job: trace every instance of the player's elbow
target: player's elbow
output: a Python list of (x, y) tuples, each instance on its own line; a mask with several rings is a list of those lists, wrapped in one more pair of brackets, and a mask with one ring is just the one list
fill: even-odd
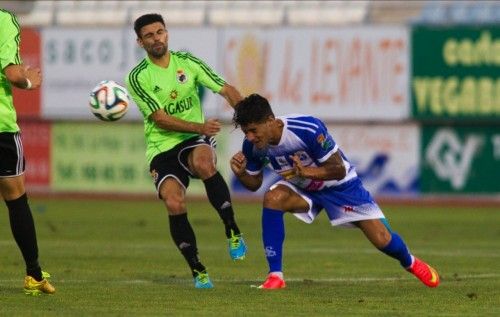
[(255, 192), (261, 187), (262, 181), (252, 179), (252, 181), (248, 181), (242, 182), (242, 183), (246, 189), (251, 190), (249, 191)]
[(163, 109), (159, 109), (154, 112), (149, 116), (149, 120), (153, 122), (159, 127), (163, 129), (167, 129), (169, 126), (170, 122), (168, 116), (164, 110)]
[(339, 180), (345, 178), (347, 174), (347, 172), (344, 165), (341, 165), (339, 168), (339, 178), (338, 178)]
[(256, 192), (260, 187), (260, 185), (256, 186), (258, 185), (254, 185), (248, 186), (249, 185), (245, 186), (247, 189), (253, 192)]
[(326, 179), (336, 180), (340, 180), (344, 178), (347, 174), (346, 170), (344, 166), (345, 165), (337, 165), (328, 170), (328, 175), (329, 175)]
[(229, 104), (233, 107), (239, 102), (243, 99), (239, 91), (233, 86), (227, 83), (226, 82), (219, 93), (219, 94), (223, 96)]

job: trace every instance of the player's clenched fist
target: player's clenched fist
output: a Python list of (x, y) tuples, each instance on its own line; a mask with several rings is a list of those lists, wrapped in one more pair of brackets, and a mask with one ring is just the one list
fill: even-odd
[(26, 89), (34, 89), (38, 88), (41, 84), (42, 80), (42, 76), (40, 68), (32, 68), (29, 66), (25, 66), (24, 68), (24, 72), (25, 76), (29, 81), (30, 83), (29, 88), (27, 87)]
[(202, 134), (208, 136), (214, 136), (221, 130), (221, 126), (220, 121), (219, 123), (217, 119), (215, 119), (211, 118), (213, 119), (208, 119), (203, 125), (202, 130)]
[(240, 151), (233, 155), (233, 156), (230, 161), (230, 166), (233, 172), (236, 176), (240, 176), (244, 174), (246, 170), (246, 167), (247, 161), (244, 155), (241, 151)]

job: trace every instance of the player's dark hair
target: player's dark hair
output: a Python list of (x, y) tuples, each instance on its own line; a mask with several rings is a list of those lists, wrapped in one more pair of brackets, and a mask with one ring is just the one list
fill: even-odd
[(263, 97), (258, 94), (251, 94), (245, 98), (235, 105), (235, 109), (232, 120), (235, 127), (244, 126), (253, 123), (261, 123), (265, 121), (270, 117), (274, 118), (274, 114), (269, 103), (267, 99)]
[(165, 27), (165, 23), (163, 17), (159, 14), (153, 13), (149, 13), (151, 14), (146, 14), (141, 16), (135, 20), (134, 25), (134, 29), (136, 34), (140, 39), (140, 31), (144, 26), (157, 22), (162, 23)]

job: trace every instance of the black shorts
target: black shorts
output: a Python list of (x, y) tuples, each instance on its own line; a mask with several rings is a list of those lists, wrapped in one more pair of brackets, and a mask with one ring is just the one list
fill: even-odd
[(24, 173), (25, 169), (25, 161), (20, 133), (18, 132), (14, 133), (8, 132), (0, 132), (0, 177), (9, 177), (18, 176)]
[(195, 147), (203, 145), (207, 145), (215, 149), (216, 145), (216, 140), (212, 137), (198, 136), (187, 140), (177, 145), (172, 149), (159, 154), (154, 157), (150, 164), (150, 172), (157, 190), (159, 193), (159, 188), (162, 182), (169, 177), (171, 177), (175, 179), (186, 189), (189, 185), (190, 178), (196, 178), (190, 171), (188, 167), (188, 156)]

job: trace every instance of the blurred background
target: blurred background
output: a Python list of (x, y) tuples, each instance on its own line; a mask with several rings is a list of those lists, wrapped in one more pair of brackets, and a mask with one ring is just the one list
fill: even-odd
[[(42, 194), (112, 194), (156, 196), (146, 165), (142, 118), (134, 104), (120, 122), (101, 122), (91, 114), (87, 102), (89, 93), (98, 82), (105, 79), (123, 83), (125, 75), (145, 54), (137, 45), (132, 26), (135, 19), (145, 13), (155, 12), (164, 15), (170, 35), (169, 45), (172, 50), (186, 50), (203, 59), (244, 95), (257, 92), (269, 98), (277, 114), (306, 113), (323, 119), (337, 142), (355, 165), (367, 188), (379, 199), (398, 200), (425, 199), (458, 199), (470, 201), (500, 201), (500, 68), (500, 2), (496, 1), (0, 1), (0, 7), (15, 12), (22, 27), (21, 46), (24, 63), (42, 68), (44, 79), (43, 88), (35, 92), (15, 91), (15, 99), (27, 160), (27, 184), (29, 192)], [(230, 124), (232, 111), (222, 98), (209, 91), (200, 90), (207, 117), (219, 117), (224, 123), (224, 129), (218, 137), (218, 166), (231, 185), (234, 196), (260, 198), (260, 193), (248, 193), (232, 177), (227, 160), (241, 147), (242, 134)], [(204, 197), (203, 184), (194, 182), (188, 195)], [(274, 182), (274, 175), (266, 174), (265, 183)]]

